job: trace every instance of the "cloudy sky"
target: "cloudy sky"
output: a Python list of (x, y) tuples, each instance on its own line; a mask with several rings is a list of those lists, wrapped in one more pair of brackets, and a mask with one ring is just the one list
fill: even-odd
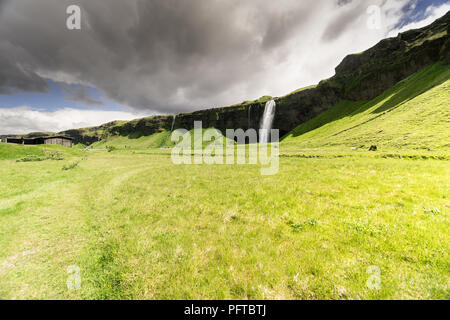
[[(153, 114), (176, 113), (237, 103), (265, 95), (280, 96), (302, 87), (313, 84), (334, 74), (334, 69), (347, 54), (364, 51), (385, 37), (396, 36), (398, 32), (427, 25), (450, 10), (450, 4), (443, 0), (245, 0), (0, 0), (0, 134), (40, 131), (56, 131), (99, 124), (116, 119), (126, 120)], [(66, 10), (69, 5), (78, 5), (81, 9), (81, 30), (69, 30), (66, 26), (67, 15)]]

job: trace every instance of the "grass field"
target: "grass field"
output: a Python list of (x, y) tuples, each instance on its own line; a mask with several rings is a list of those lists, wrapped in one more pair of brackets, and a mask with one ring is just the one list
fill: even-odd
[[(111, 144), (119, 149), (111, 152), (36, 146), (31, 147), (0, 144), (0, 299), (367, 299), (450, 299), (449, 212), (450, 151), (449, 146), (449, 68), (438, 64), (412, 76), (373, 101), (345, 102), (294, 130), (280, 145), (279, 174), (261, 177), (259, 165), (173, 165), (170, 155), (168, 133), (136, 139), (117, 137), (95, 144), (99, 149)], [(81, 273), (81, 289), (68, 291), (69, 266), (77, 266)], [(379, 287), (373, 285), (374, 270), (379, 270)], [(16, 162), (28, 156), (38, 157), (40, 161)], [(380, 147), (376, 153), (366, 151), (373, 143)], [(55, 151), (65, 160), (54, 160)]]
[[(93, 152), (73, 170), (61, 170), (64, 164), (73, 160), (18, 163), (8, 160), (2, 161), (0, 195), (0, 298), (18, 298), (127, 298), (163, 299), (182, 298), (252, 298), (279, 299), (350, 298), (354, 299), (393, 298), (449, 298), (448, 210), (449, 166), (446, 160), (424, 160), (379, 159), (363, 154), (339, 158), (281, 158), (279, 174), (262, 178), (257, 166), (246, 165), (194, 166), (174, 166), (166, 152), (133, 153), (129, 152)], [(79, 291), (67, 291), (67, 268), (71, 265), (79, 266), (83, 285)], [(366, 269), (373, 264), (381, 269), (381, 290), (371, 290), (366, 285), (369, 275)]]

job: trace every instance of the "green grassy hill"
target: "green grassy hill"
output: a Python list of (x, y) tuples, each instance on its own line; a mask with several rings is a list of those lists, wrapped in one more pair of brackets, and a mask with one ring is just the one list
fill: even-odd
[(367, 149), (373, 144), (384, 150), (417, 149), (450, 150), (450, 66), (437, 63), (407, 78), (371, 101), (345, 101), (333, 107), (311, 120), (299, 126), (283, 138), (283, 150), (336, 148), (346, 150), (352, 147)]
[(106, 138), (98, 142), (94, 143), (89, 147), (95, 149), (100, 148), (104, 148), (107, 146), (112, 146), (118, 148), (122, 148), (129, 147), (134, 149), (155, 148), (169, 147), (173, 146), (173, 145), (170, 139), (171, 131), (163, 131), (147, 136), (142, 135), (138, 136), (132, 134), (128, 136), (113, 135)]
[(44, 159), (50, 156), (55, 154), (59, 154), (63, 158), (68, 158), (83, 155), (83, 151), (77, 148), (68, 148), (63, 146), (55, 145), (32, 145), (28, 146), (28, 145), (23, 146), (18, 144), (14, 144), (0, 143), (0, 160), (15, 160), (24, 158), (28, 157), (36, 159)]
[(39, 156), (43, 156), (44, 154), (43, 149), (32, 146), (25, 146), (13, 144), (0, 143), (0, 160), (11, 160), (20, 158), (28, 155)]
[[(282, 139), (281, 152), (287, 153), (308, 150), (333, 150), (348, 151), (352, 148), (367, 150), (371, 145), (375, 145), (381, 150), (390, 152), (396, 150), (437, 150), (446, 152), (450, 150), (450, 103), (450, 66), (437, 63), (405, 79), (373, 100), (367, 101), (343, 101), (311, 120), (300, 125)], [(111, 146), (121, 149), (129, 148), (136, 149), (167, 148), (175, 146), (171, 139), (171, 132), (166, 130), (149, 135), (143, 135), (138, 132), (127, 135), (107, 135), (100, 141), (93, 143), (89, 148), (100, 149)], [(45, 148), (58, 148), (54, 146), (24, 146), (0, 144), (0, 159), (17, 159), (28, 155), (43, 156)], [(77, 153), (76, 149), (83, 149), (83, 144), (71, 151), (66, 148), (60, 148), (63, 153)], [(191, 130), (192, 146), (194, 146), (193, 132)], [(208, 144), (204, 142), (203, 147)]]
[[(113, 135), (91, 145), (89, 148), (96, 149), (106, 148), (108, 145), (119, 149), (124, 149), (128, 148), (135, 149), (139, 149), (170, 148), (176, 145), (171, 140), (172, 131), (163, 131), (146, 136), (140, 134), (124, 136)], [(191, 136), (191, 144), (192, 150), (197, 145), (202, 145), (202, 149), (211, 143), (198, 140), (194, 135), (194, 130), (190, 130), (189, 133)], [(222, 136), (224, 145), (229, 141), (218, 131), (216, 132)], [(189, 139), (183, 139), (182, 143), (188, 143)], [(209, 129), (203, 128), (202, 131), (204, 133)], [(211, 129), (215, 128), (208, 128)]]

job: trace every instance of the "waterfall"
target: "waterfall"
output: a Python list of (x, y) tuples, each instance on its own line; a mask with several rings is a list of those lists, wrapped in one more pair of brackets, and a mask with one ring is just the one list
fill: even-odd
[(174, 114), (171, 127), (171, 131), (173, 131), (175, 123), (176, 118), (176, 114), (175, 116)]
[(251, 128), (251, 110), (252, 106), (250, 104), (248, 111), (248, 128)]
[(264, 112), (263, 117), (261, 120), (260, 129), (260, 137), (259, 142), (262, 143), (268, 143), (269, 141), (270, 135), (270, 131), (272, 128), (273, 121), (275, 116), (276, 104), (274, 100), (271, 100), (266, 103)]

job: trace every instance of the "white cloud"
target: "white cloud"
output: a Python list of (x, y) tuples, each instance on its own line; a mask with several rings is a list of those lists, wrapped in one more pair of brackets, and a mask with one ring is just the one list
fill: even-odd
[(0, 108), (0, 134), (22, 134), (32, 132), (39, 132), (46, 131), (57, 132), (69, 129), (78, 128), (101, 125), (101, 124), (115, 120), (130, 120), (145, 116), (145, 114), (120, 111), (84, 110), (69, 108), (65, 108), (55, 111), (49, 112), (45, 111), (35, 110), (25, 106), (13, 108)]
[[(277, 96), (285, 94), (301, 87), (317, 83), (322, 80), (333, 76), (335, 67), (348, 55), (352, 53), (358, 53), (368, 49), (386, 37), (390, 31), (401, 19), (403, 15), (402, 8), (407, 4), (409, 0), (379, 1), (364, 1), (353, 1), (342, 8), (336, 7), (331, 0), (325, 3), (321, 9), (320, 14), (301, 30), (301, 34), (293, 38), (288, 46), (287, 53), (283, 63), (271, 66), (265, 70), (267, 79), (274, 79), (265, 82), (265, 86), (258, 82), (259, 95), (266, 94)], [(380, 28), (372, 29), (368, 27), (368, 21), (371, 17), (367, 10), (370, 5), (377, 5), (381, 10)], [(331, 31), (335, 38), (323, 40), (323, 36)], [(342, 30), (333, 33), (333, 28)]]

